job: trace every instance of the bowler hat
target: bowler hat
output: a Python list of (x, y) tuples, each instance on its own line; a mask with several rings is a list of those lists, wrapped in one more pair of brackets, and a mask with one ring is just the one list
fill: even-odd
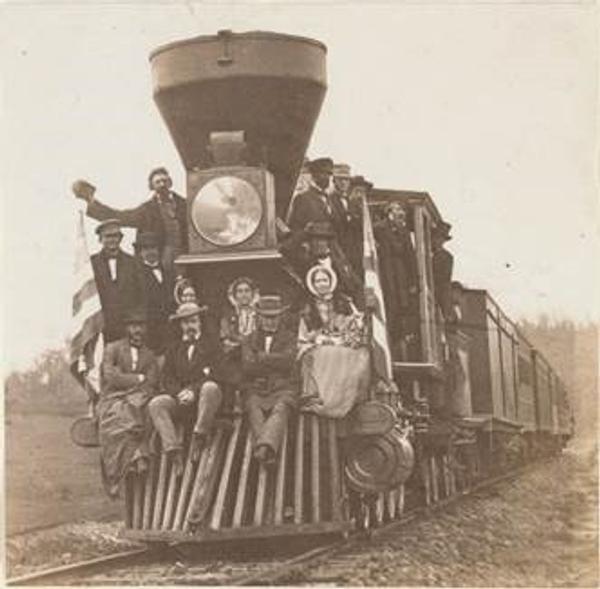
[(135, 323), (145, 323), (147, 320), (147, 316), (145, 310), (142, 308), (133, 308), (128, 310), (125, 314), (124, 321), (126, 324)]
[(290, 306), (283, 305), (282, 297), (278, 295), (266, 295), (260, 297), (255, 308), (257, 313), (264, 315), (268, 315), (272, 316), (284, 313)]
[(333, 159), (326, 157), (323, 158), (318, 158), (309, 162), (308, 164), (308, 168), (311, 173), (326, 173), (333, 174)]
[(110, 218), (112, 219), (107, 219), (99, 223), (94, 231), (99, 235), (101, 235), (103, 231), (112, 227), (117, 227), (120, 232), (121, 225), (118, 219)]
[(344, 163), (334, 164), (333, 171), (333, 176), (340, 178), (351, 178), (351, 171), (350, 166)]
[(197, 305), (196, 303), (191, 302), (189, 303), (184, 303), (179, 306), (176, 312), (170, 316), (170, 320), (179, 320), (191, 317), (202, 313), (206, 311), (206, 307)]
[(313, 221), (306, 224), (305, 231), (306, 235), (310, 237), (334, 237), (335, 233), (331, 223), (327, 221)]
[(137, 249), (144, 247), (159, 247), (159, 239), (157, 234), (153, 232), (147, 232), (139, 232), (134, 243), (134, 247)]
[(369, 190), (373, 187), (373, 184), (365, 179), (362, 175), (358, 175), (360, 176), (356, 176), (352, 177), (351, 182), (351, 188), (353, 188), (358, 186), (362, 186)]

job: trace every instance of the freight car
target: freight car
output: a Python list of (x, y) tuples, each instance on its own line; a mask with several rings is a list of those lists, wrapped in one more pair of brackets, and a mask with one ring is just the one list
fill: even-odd
[[(234, 405), (231, 427), (221, 421), (197, 462), (188, 457), (182, 474), (176, 471), (165, 454), (156, 453), (147, 472), (129, 475), (125, 491), (127, 535), (138, 540), (192, 542), (294, 535), (341, 533), (398, 516), (408, 503), (434, 503), (468, 486), (491, 466), (504, 464), (514, 439), (526, 441), (535, 450), (544, 438), (568, 437), (568, 407), (564, 388), (540, 354), (534, 350), (484, 290), (454, 289), (462, 320), (448, 326), (435, 295), (432, 233), (445, 223), (429, 193), (375, 188), (368, 197), (368, 214), (377, 219), (386, 203), (400, 202), (407, 214), (418, 280), (415, 303), (410, 312), (415, 331), (412, 348), (393, 349), (391, 368), (396, 386), (372, 386), (367, 400), (357, 405), (345, 421), (300, 411), (290, 419), (275, 470), (256, 462), (252, 455), (252, 436), (239, 402)], [(293, 306), (304, 294), (280, 250), (281, 227), (326, 90), (326, 46), (312, 39), (262, 32), (235, 34), (225, 30), (214, 36), (203, 36), (165, 45), (151, 54), (154, 97), (187, 171), (189, 251), (175, 260), (209, 307), (218, 309), (232, 280), (241, 275), (253, 277), (265, 292), (278, 292)], [(224, 237), (210, 225), (210, 206), (216, 197), (225, 197), (236, 215), (246, 216), (243, 234)]]

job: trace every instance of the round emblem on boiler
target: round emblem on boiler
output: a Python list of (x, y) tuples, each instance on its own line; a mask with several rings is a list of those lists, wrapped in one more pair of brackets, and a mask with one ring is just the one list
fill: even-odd
[(254, 234), (260, 223), (262, 215), (262, 204), (259, 194), (252, 184), (240, 178), (232, 176), (223, 176), (211, 180), (202, 187), (194, 199), (190, 210), (191, 219), (196, 230), (204, 239), (216, 245), (223, 246), (232, 246), (244, 242)]

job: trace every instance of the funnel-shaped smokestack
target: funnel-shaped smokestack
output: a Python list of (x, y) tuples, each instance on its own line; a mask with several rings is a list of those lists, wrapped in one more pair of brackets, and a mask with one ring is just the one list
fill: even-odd
[(226, 131), (243, 131), (246, 144), (245, 164), (266, 166), (275, 176), (278, 215), (284, 215), (323, 100), (326, 88), (325, 45), (313, 40), (294, 36), (263, 32), (234, 33), (224, 31), (215, 36), (202, 36), (163, 46), (152, 53), (151, 58), (155, 99), (187, 170), (214, 166), (210, 146), (210, 133)]

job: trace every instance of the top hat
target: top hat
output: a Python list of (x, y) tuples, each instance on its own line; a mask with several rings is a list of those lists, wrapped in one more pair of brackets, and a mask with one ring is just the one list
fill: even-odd
[(170, 316), (170, 320), (179, 320), (191, 317), (202, 313), (207, 310), (205, 306), (201, 307), (195, 303), (191, 302), (189, 303), (184, 303), (179, 306), (176, 312)]
[(140, 249), (143, 247), (159, 247), (159, 239), (157, 233), (146, 231), (148, 232), (138, 232), (136, 239), (133, 245), (136, 249)]
[(344, 163), (334, 164), (333, 171), (333, 176), (340, 178), (351, 178), (351, 171), (350, 166)]
[(259, 298), (255, 308), (257, 313), (268, 316), (273, 316), (282, 314), (290, 307), (283, 305), (282, 297), (278, 295), (264, 295)]
[(125, 314), (124, 319), (124, 324), (137, 323), (145, 323), (147, 320), (147, 316), (145, 310), (142, 308), (133, 308), (128, 310)]
[(111, 218), (103, 221), (98, 224), (95, 230), (96, 234), (101, 235), (103, 231), (112, 227), (118, 227), (120, 234), (121, 225), (118, 219)]
[(308, 168), (311, 173), (327, 173), (332, 174), (334, 165), (332, 159), (327, 157), (322, 158), (318, 158), (309, 162), (308, 164)]
[(352, 177), (351, 182), (351, 188), (353, 188), (359, 186), (365, 187), (368, 191), (369, 190), (373, 187), (373, 184), (365, 179), (363, 176), (359, 175), (360, 176), (356, 176)]
[(331, 223), (327, 221), (313, 221), (306, 224), (305, 229), (305, 234), (309, 237), (322, 237), (331, 238), (335, 236), (335, 232), (334, 231)]

